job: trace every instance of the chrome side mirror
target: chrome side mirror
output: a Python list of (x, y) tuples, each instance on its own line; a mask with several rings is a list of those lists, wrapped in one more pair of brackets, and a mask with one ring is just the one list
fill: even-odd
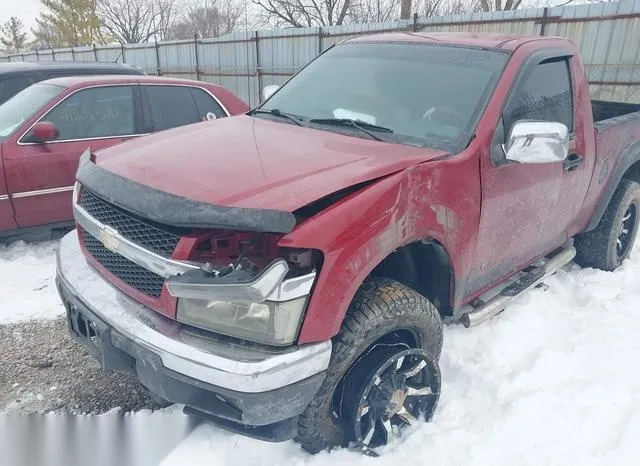
[(567, 158), (569, 145), (568, 129), (565, 124), (557, 122), (519, 120), (513, 125), (507, 141), (503, 148), (507, 160), (525, 164), (536, 164), (562, 162)]
[(280, 86), (276, 85), (268, 85), (263, 88), (263, 101), (265, 101), (274, 93), (275, 93)]

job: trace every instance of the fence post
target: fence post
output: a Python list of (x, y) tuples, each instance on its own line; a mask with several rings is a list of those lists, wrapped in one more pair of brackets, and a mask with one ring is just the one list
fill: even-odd
[(256, 65), (257, 86), (258, 88), (258, 100), (261, 104), (262, 100), (262, 80), (261, 67), (259, 49), (259, 34), (257, 30), (254, 33), (255, 43)]
[(75, 61), (75, 52), (73, 46), (71, 48), (72, 61)]
[(160, 60), (159, 51), (159, 45), (157, 40), (156, 38), (155, 45), (156, 65), (157, 75), (160, 76), (161, 76)]
[(196, 32), (194, 35), (194, 45), (195, 57), (196, 68), (195, 70), (196, 74), (196, 78), (199, 82), (200, 80), (200, 68), (199, 64), (198, 47), (198, 36)]
[(94, 60), (95, 62), (99, 62), (98, 61), (97, 49), (95, 43), (93, 44)]
[(418, 13), (414, 13), (413, 16), (413, 32), (417, 32), (417, 27)]
[(318, 54), (322, 54), (323, 50), (323, 29), (324, 28), (320, 27), (318, 29)]
[(123, 64), (126, 63), (125, 54), (125, 50), (124, 43), (121, 43), (121, 55)]
[(36, 60), (37, 62), (41, 61), (39, 59), (39, 52), (37, 48), (35, 51), (36, 56)]
[(55, 61), (55, 49), (51, 48), (52, 61)]
[(548, 9), (546, 6), (543, 10), (543, 14), (541, 19), (541, 23), (540, 36), (545, 36), (547, 20), (548, 16)]

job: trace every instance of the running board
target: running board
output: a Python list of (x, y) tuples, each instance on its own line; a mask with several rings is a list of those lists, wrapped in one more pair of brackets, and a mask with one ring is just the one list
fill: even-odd
[(547, 278), (572, 261), (576, 254), (576, 250), (573, 246), (569, 246), (550, 258), (542, 265), (533, 267), (528, 271), (524, 271), (518, 279), (500, 290), (498, 294), (485, 302), (475, 306), (471, 305), (466, 305), (460, 311), (461, 316), (459, 320), (466, 328), (475, 326), (495, 316), (504, 310), (507, 305), (517, 296), (526, 291), (539, 285)]

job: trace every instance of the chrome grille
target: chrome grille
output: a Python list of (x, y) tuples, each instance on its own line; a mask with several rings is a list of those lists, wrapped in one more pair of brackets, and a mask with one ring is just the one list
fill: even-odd
[(158, 254), (168, 257), (172, 255), (181, 237), (180, 232), (169, 227), (156, 226), (147, 221), (135, 217), (129, 213), (97, 197), (82, 187), (80, 194), (79, 205), (85, 209), (90, 215), (102, 223), (115, 229), (122, 236)]
[(84, 245), (88, 252), (92, 256), (104, 267), (111, 273), (130, 286), (149, 296), (157, 298), (160, 297), (164, 281), (164, 278), (151, 272), (144, 268), (139, 266), (120, 255), (112, 252), (105, 248), (101, 242), (82, 229), (82, 237)]

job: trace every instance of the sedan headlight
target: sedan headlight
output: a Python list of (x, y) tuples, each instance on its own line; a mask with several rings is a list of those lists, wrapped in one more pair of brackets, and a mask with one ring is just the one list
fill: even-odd
[(281, 346), (291, 344), (295, 341), (304, 311), (307, 297), (303, 296), (287, 301), (265, 301), (257, 303), (222, 301), (213, 301), (179, 298), (177, 308), (177, 320), (188, 325), (238, 338), (265, 344)]

